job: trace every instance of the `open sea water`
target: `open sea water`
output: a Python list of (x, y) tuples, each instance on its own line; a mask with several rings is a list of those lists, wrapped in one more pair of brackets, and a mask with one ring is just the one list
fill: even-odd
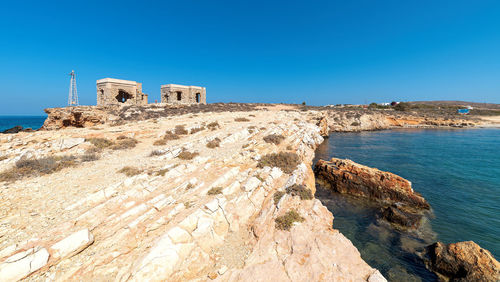
[(438, 279), (426, 269), (414, 251), (432, 242), (438, 240), (447, 243), (472, 240), (491, 252), (496, 258), (500, 258), (500, 129), (414, 129), (351, 133), (333, 133), (317, 150), (315, 159), (347, 158), (359, 163), (397, 174), (411, 181), (414, 189), (423, 195), (432, 206), (432, 214), (419, 235), (397, 232), (377, 220), (374, 215), (376, 208), (365, 202), (337, 194), (318, 185), (317, 197), (332, 211), (334, 218), (333, 226), (349, 238), (358, 249), (363, 257), (371, 266), (379, 269), (385, 277), (392, 281), (432, 281)]
[(0, 132), (13, 127), (19, 125), (23, 126), (23, 128), (31, 128), (35, 130), (40, 128), (43, 124), (46, 118), (46, 116), (0, 116)]

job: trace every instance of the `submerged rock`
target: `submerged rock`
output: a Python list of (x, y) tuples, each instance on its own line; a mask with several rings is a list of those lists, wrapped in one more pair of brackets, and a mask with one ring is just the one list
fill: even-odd
[(417, 228), (419, 227), (423, 216), (423, 214), (418, 211), (409, 209), (407, 207), (400, 205), (392, 205), (381, 209), (380, 213), (380, 217), (384, 219), (392, 224), (398, 229)]
[(500, 281), (500, 264), (491, 254), (488, 250), (482, 248), (471, 240), (464, 242), (453, 243), (445, 245), (439, 241), (427, 247), (425, 251), (425, 255), (424, 259), (428, 268), (439, 276), (443, 281)]

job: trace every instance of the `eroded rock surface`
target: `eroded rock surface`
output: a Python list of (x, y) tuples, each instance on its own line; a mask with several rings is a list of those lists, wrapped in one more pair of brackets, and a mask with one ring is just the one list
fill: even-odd
[(440, 242), (435, 243), (427, 247), (426, 252), (426, 263), (429, 269), (436, 273), (443, 281), (500, 281), (500, 263), (492, 256), (490, 252), (482, 248), (471, 240), (464, 242), (452, 243), (447, 245)]

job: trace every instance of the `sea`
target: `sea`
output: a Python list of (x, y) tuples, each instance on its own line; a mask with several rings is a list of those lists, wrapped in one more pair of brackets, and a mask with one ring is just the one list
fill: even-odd
[(334, 133), (316, 150), (316, 159), (346, 158), (365, 165), (394, 173), (411, 181), (413, 189), (423, 195), (433, 208), (419, 232), (408, 233), (396, 231), (375, 217), (377, 208), (364, 201), (335, 193), (318, 184), (316, 197), (321, 200), (334, 215), (333, 227), (341, 231), (359, 250), (363, 259), (373, 267), (377, 268), (390, 281), (436, 281), (438, 277), (426, 270), (418, 255), (423, 247), (438, 240), (447, 243), (472, 240), (489, 251), (498, 259), (500, 258), (500, 129), (403, 129), (395, 130), (348, 133)]
[(46, 116), (0, 116), (0, 132), (13, 127), (19, 125), (23, 126), (23, 128), (31, 128), (35, 130), (40, 128), (43, 124), (46, 118)]

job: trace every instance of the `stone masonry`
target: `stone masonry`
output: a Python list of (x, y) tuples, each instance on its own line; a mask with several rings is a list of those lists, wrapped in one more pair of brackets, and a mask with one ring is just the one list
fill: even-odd
[(206, 104), (206, 87), (190, 86), (186, 86), (174, 84), (167, 84), (161, 86), (161, 103), (178, 104)]
[(97, 81), (96, 85), (97, 89), (97, 106), (102, 106), (115, 104), (138, 105), (146, 105), (148, 102), (148, 95), (142, 92), (142, 84), (134, 81), (123, 80), (110, 78), (106, 78), (98, 80)]

